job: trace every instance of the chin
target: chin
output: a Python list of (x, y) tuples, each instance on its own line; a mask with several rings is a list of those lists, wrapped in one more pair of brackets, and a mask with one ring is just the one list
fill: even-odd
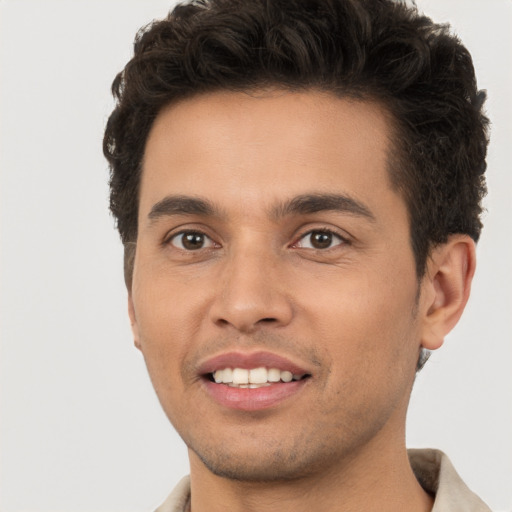
[[(316, 450), (309, 451), (304, 449), (305, 444), (298, 442), (281, 442), (277, 439), (258, 438), (258, 443), (251, 446), (251, 443), (233, 445), (231, 449), (225, 449), (229, 442), (225, 442), (215, 446), (188, 446), (195, 455), (210, 472), (220, 477), (238, 481), (253, 482), (271, 482), (296, 480), (325, 470), (333, 454), (332, 449), (328, 450), (322, 449), (328, 447), (312, 443)], [(240, 445), (245, 449), (239, 449)]]
[[(299, 479), (305, 476), (304, 465), (300, 464), (298, 468), (295, 464), (290, 464), (281, 460), (277, 460), (272, 457), (249, 461), (242, 457), (218, 457), (213, 460), (203, 456), (199, 456), (200, 460), (210, 472), (220, 477), (238, 481), (258, 483), (273, 482), (287, 480), (289, 481)], [(312, 468), (308, 467), (307, 473), (311, 474)]]

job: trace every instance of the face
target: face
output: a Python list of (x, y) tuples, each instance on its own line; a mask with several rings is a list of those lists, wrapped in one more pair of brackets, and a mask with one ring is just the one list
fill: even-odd
[(193, 465), (205, 467), (219, 475), (248, 480), (287, 479), (332, 469), (368, 452), (376, 456), (395, 443), (403, 442), (405, 415), (420, 345), (421, 327), (418, 317), (418, 286), (405, 201), (390, 186), (387, 164), (392, 133), (386, 110), (373, 103), (336, 98), (319, 92), (296, 93), (277, 91), (253, 95), (227, 92), (199, 96), (168, 107), (158, 115), (147, 142), (140, 193), (139, 231), (129, 309), (136, 342), (144, 356), (151, 379), (165, 412), (189, 448)]

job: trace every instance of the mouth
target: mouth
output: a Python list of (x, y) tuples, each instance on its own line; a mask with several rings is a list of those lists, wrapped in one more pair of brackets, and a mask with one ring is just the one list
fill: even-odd
[(293, 363), (286, 358), (274, 354), (263, 352), (251, 354), (231, 353), (217, 356), (202, 365), (199, 373), (208, 395), (219, 405), (233, 409), (252, 411), (273, 407), (298, 394), (313, 376), (310, 372)]
[(223, 384), (233, 388), (244, 389), (256, 389), (271, 386), (280, 383), (288, 383), (303, 380), (309, 378), (311, 374), (305, 373), (295, 374), (288, 370), (282, 370), (273, 367), (269, 368), (263, 367), (252, 368), (248, 369), (244, 368), (233, 368), (228, 367), (216, 370), (205, 375), (208, 380), (217, 384)]

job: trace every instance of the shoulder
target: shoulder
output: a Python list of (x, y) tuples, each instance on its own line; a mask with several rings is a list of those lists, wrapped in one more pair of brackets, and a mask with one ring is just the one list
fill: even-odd
[(435, 503), (432, 512), (491, 512), (490, 508), (474, 493), (468, 488), (456, 471), (447, 455), (441, 451), (432, 449), (409, 449), (408, 454), (411, 466), (417, 479), (424, 489), (435, 497)]
[(190, 499), (190, 477), (186, 476), (180, 480), (171, 493), (163, 503), (154, 512), (185, 512), (185, 511)]

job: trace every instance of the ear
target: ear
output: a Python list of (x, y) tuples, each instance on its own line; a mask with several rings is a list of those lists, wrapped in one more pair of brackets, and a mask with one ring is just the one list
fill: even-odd
[(476, 263), (475, 243), (468, 235), (451, 235), (445, 244), (435, 247), (427, 262), (426, 273), (422, 281), (422, 308), (423, 314), (422, 347), (429, 350), (437, 349), (444, 343), (444, 338), (457, 323), (460, 318), (469, 298), (472, 279), (474, 275)]
[(139, 330), (134, 306), (131, 291), (128, 295), (128, 312), (130, 320), (131, 328), (136, 348), (141, 349)]

